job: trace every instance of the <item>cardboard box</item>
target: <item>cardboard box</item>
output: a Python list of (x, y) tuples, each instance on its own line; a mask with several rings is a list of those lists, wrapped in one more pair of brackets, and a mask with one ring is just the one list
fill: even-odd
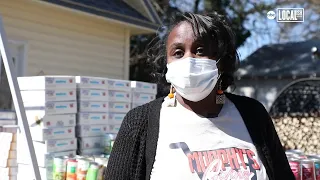
[(12, 135), (18, 132), (19, 130), (19, 126), (17, 125), (2, 125), (4, 126), (0, 126), (0, 133), (7, 133), (11, 134), (11, 138), (12, 140)]
[[(31, 180), (35, 179), (34, 172), (32, 166), (33, 165), (29, 165), (19, 164), (18, 167), (18, 173), (17, 178), (23, 180)], [(52, 180), (53, 178), (53, 168), (51, 167), (46, 167), (48, 168), (43, 167), (39, 167), (39, 168), (41, 179), (46, 180)]]
[(108, 80), (108, 86), (109, 90), (124, 91), (131, 91), (130, 85), (130, 81), (123, 80), (109, 79)]
[(112, 102), (131, 102), (131, 92), (121, 91), (116, 91), (110, 90), (109, 93), (109, 101)]
[(156, 99), (156, 95), (152, 94), (145, 93), (133, 92), (132, 95), (132, 103), (143, 104), (150, 102)]
[(3, 176), (2, 175), (1, 180), (18, 180), (17, 176)]
[(5, 167), (7, 168), (0, 167), (0, 177), (11, 176), (16, 176), (18, 172), (18, 167)]
[(104, 149), (102, 148), (96, 148), (92, 149), (79, 149), (78, 148), (77, 153), (82, 156), (89, 155), (89, 156), (96, 155), (101, 155), (104, 151)]
[(76, 85), (75, 78), (74, 76), (29, 76), (25, 77), (19, 77), (17, 78), (19, 86), (21, 91), (26, 90), (35, 90), (54, 89), (76, 89)]
[(108, 89), (108, 85), (107, 80), (106, 78), (97, 77), (81, 76), (77, 76), (75, 77), (76, 79), (77, 87), (81, 89), (81, 88), (98, 89)]
[(78, 92), (78, 100), (83, 101), (108, 101), (108, 90), (91, 89), (79, 89)]
[(0, 110), (0, 120), (15, 120), (17, 119), (15, 111)]
[(15, 120), (1, 120), (0, 118), (0, 126), (9, 125), (14, 125), (18, 122)]
[(39, 126), (45, 128), (64, 127), (74, 127), (76, 124), (76, 114), (63, 114), (49, 115), (48, 116), (44, 110), (29, 110), (25, 112), (30, 126)]
[(102, 136), (106, 133), (108, 132), (108, 126), (106, 125), (78, 125), (76, 131), (77, 131), (76, 133), (77, 137), (87, 137)]
[(103, 148), (103, 136), (99, 136), (97, 137), (86, 137), (78, 138), (78, 148), (83, 149), (88, 149), (99, 148)]
[(21, 91), (21, 94), (23, 102), (25, 106), (40, 106), (44, 104), (45, 102), (58, 101), (75, 101), (77, 100), (76, 91), (75, 89), (57, 89), (55, 90), (49, 90), (25, 91)]
[(6, 159), (0, 158), (0, 167), (5, 167), (3, 168), (10, 167), (16, 167), (17, 165), (17, 160), (15, 159)]
[(70, 139), (75, 138), (75, 127), (63, 127), (49, 128), (35, 127), (31, 127), (30, 129), (31, 135), (33, 140), (38, 141), (44, 141), (52, 139)]
[(0, 152), (0, 159), (15, 159), (17, 158), (17, 154), (16, 150), (12, 150), (2, 149), (1, 147)]
[[(77, 139), (75, 138), (71, 138), (73, 139), (59, 139), (47, 140), (42, 142), (38, 141), (33, 141), (35, 152), (37, 154), (42, 154), (42, 155), (55, 152), (69, 151), (76, 150), (77, 148)], [(18, 137), (17, 147), (18, 151), (17, 158), (20, 159), (20, 151), (28, 149), (27, 143), (25, 139), (21, 136)]]
[(121, 124), (123, 120), (126, 115), (125, 113), (109, 113), (109, 115), (108, 124), (115, 125)]
[(29, 107), (25, 107), (25, 110), (44, 110), (45, 114), (49, 115), (62, 114), (75, 114), (77, 111), (77, 102), (75, 101), (67, 101), (63, 102), (47, 102), (40, 106)]
[(131, 81), (131, 87), (133, 92), (140, 92), (153, 94), (157, 94), (157, 84), (150, 83), (137, 81)]
[(104, 124), (108, 124), (108, 113), (87, 113), (79, 112), (77, 115), (77, 124), (82, 125), (95, 125)]
[[(76, 156), (76, 150), (71, 150), (73, 151), (66, 151), (50, 153), (42, 154), (40, 153), (36, 154), (36, 156), (39, 168), (40, 167), (52, 167), (53, 165), (53, 159), (54, 157), (67, 156), (73, 157)], [(20, 165), (21, 164), (31, 165), (31, 159), (27, 151), (22, 151), (24, 152), (20, 152), (20, 154), (18, 158), (17, 157), (17, 161)]]
[(125, 113), (129, 112), (131, 109), (131, 104), (129, 103), (113, 102), (109, 102), (109, 112)]
[(108, 130), (109, 128), (108, 133), (117, 134), (119, 132), (121, 125), (109, 125), (109, 126)]
[(106, 102), (90, 101), (79, 101), (79, 112), (108, 112), (108, 103)]

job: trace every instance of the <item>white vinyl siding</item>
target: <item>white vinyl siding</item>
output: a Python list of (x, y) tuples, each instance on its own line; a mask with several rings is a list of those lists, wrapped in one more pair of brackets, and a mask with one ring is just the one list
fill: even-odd
[(72, 12), (34, 1), (10, 0), (0, 1), (0, 14), (2, 15), (8, 39), (26, 41), (28, 45), (27, 60), (27, 71), (26, 75), (37, 75), (42, 72), (49, 75), (82, 75), (108, 77), (121, 79), (126, 78), (125, 71), (127, 63), (124, 62), (126, 57), (126, 39), (129, 38), (125, 26), (122, 26), (78, 13)]

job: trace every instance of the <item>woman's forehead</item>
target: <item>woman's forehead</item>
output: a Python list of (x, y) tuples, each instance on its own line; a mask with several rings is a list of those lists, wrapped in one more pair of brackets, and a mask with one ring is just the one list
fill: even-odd
[(186, 43), (190, 42), (191, 43), (195, 41), (196, 39), (196, 37), (193, 31), (193, 29), (190, 23), (186, 22), (181, 22), (173, 28), (168, 37), (167, 45), (169, 45), (175, 43)]

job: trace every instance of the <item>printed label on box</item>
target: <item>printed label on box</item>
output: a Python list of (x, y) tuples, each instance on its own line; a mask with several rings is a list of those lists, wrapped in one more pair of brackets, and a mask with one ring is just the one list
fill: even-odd
[(77, 132), (78, 130), (77, 135), (79, 137), (87, 137), (98, 136), (102, 136), (106, 133), (108, 132), (108, 126), (106, 125), (81, 125), (77, 127)]
[(46, 90), (45, 92), (46, 96), (46, 100), (65, 100), (67, 101), (72, 100), (76, 100), (76, 90)]
[(80, 102), (80, 106), (79, 108), (80, 112), (107, 112), (108, 110), (108, 103), (106, 102), (89, 101), (82, 101)]
[(59, 114), (76, 113), (77, 111), (77, 105), (75, 101), (69, 102), (47, 102), (45, 106), (46, 113), (49, 114)]
[(118, 102), (131, 102), (131, 92), (117, 91), (109, 91), (109, 101)]
[(129, 112), (131, 108), (131, 104), (129, 103), (120, 103), (110, 102), (109, 105), (109, 111), (112, 112), (116, 112), (125, 113)]
[(131, 91), (130, 87), (130, 83), (129, 81), (121, 80), (111, 80), (109, 78), (108, 82), (109, 88), (111, 90), (129, 91)]
[(107, 79), (105, 78), (92, 77), (80, 76), (76, 76), (76, 81), (79, 88), (86, 88), (103, 89), (107, 89), (108, 87), (107, 82), (106, 84)]
[(84, 113), (80, 112), (79, 114), (78, 112), (78, 120), (77, 120), (79, 125), (88, 125), (93, 124), (91, 125), (98, 124), (107, 124), (108, 122), (108, 113)]
[(131, 84), (131, 88), (132, 88), (134, 92), (142, 92), (146, 93), (157, 94), (157, 84), (142, 82), (136, 81), (132, 81)]
[(87, 89), (80, 89), (79, 94), (79, 99), (82, 100), (99, 101), (108, 101), (108, 92), (107, 90), (103, 90)]
[(31, 131), (32, 139), (35, 140), (39, 141), (43, 141), (51, 139), (68, 139), (75, 138), (75, 127), (64, 127), (43, 129), (40, 127), (31, 127)]
[(155, 95), (151, 94), (144, 93), (140, 93), (134, 92), (133, 94), (133, 98), (132, 102), (135, 103), (147, 103), (153, 100), (155, 100)]
[(124, 113), (110, 113), (109, 116), (109, 124), (121, 124), (126, 114)]

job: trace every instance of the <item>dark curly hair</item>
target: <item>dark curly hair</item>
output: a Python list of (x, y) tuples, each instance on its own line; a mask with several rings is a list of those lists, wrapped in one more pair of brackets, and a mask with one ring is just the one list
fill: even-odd
[(165, 34), (161, 37), (161, 33), (159, 33), (158, 38), (153, 40), (149, 45), (148, 56), (147, 62), (150, 64), (153, 70), (152, 75), (151, 73), (154, 82), (158, 83), (159, 87), (159, 91), (168, 91), (169, 85), (166, 81), (165, 76), (167, 70), (166, 66), (167, 62), (166, 51), (166, 47), (167, 39), (170, 33), (175, 26), (182, 22), (186, 22), (190, 23), (193, 29), (196, 38), (202, 40), (205, 45), (209, 45), (212, 49), (214, 57), (221, 60), (217, 64), (219, 71), (221, 74), (220, 78), (222, 89), (225, 90), (231, 85), (234, 85), (234, 73), (237, 69), (239, 65), (239, 56), (236, 50), (235, 41), (235, 36), (226, 18), (223, 16), (215, 12), (210, 14), (203, 15), (186, 12), (188, 13), (179, 14), (172, 20), (170, 26), (165, 30)]

